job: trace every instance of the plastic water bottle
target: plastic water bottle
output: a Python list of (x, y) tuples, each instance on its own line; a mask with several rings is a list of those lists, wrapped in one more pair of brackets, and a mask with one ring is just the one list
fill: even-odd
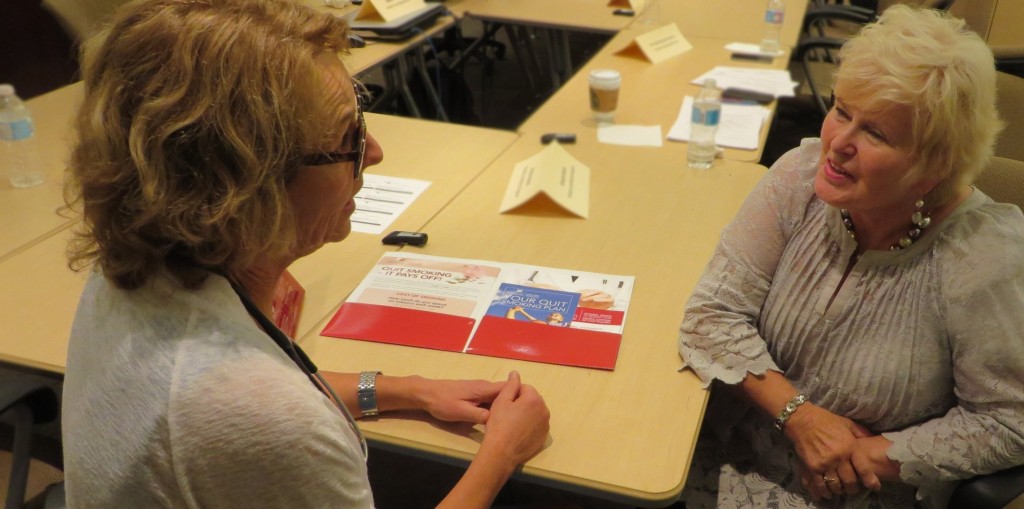
[(711, 168), (716, 154), (715, 138), (719, 123), (721, 111), (721, 92), (717, 89), (715, 80), (709, 78), (704, 81), (703, 86), (694, 101), (691, 117), (691, 130), (688, 145), (687, 159), (689, 167), (699, 169)]
[(11, 185), (16, 188), (29, 188), (42, 184), (44, 177), (37, 167), (34, 143), (34, 127), (30, 113), (24, 102), (16, 95), (14, 87), (9, 84), (0, 84), (0, 164), (4, 169)]
[(780, 50), (780, 36), (785, 14), (785, 5), (783, 0), (768, 0), (765, 16), (765, 24), (763, 37), (760, 46), (762, 52), (775, 54)]

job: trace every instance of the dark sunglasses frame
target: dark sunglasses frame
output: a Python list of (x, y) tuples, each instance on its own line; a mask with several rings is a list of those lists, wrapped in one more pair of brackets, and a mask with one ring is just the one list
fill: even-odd
[(344, 162), (354, 162), (353, 171), (353, 178), (358, 179), (362, 177), (366, 145), (367, 130), (363, 110), (365, 98), (358, 85), (353, 84), (356, 98), (357, 121), (355, 137), (359, 142), (355, 150), (341, 151), (313, 154), (301, 157), (300, 166), (320, 166), (336, 164)]

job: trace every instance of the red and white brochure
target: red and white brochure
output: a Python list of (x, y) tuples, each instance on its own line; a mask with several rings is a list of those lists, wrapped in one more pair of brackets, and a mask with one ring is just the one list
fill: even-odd
[(633, 277), (576, 271), (518, 264), (438, 257), (409, 253), (388, 253), (381, 258), (322, 331), (322, 335), (541, 362), (613, 370), (615, 365), (634, 281)]

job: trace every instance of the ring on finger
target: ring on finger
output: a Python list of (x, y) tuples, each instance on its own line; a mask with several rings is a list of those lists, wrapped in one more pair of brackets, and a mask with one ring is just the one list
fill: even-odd
[(831, 477), (827, 474), (823, 474), (822, 478), (823, 480), (826, 484), (830, 484), (839, 482), (839, 479), (835, 477)]

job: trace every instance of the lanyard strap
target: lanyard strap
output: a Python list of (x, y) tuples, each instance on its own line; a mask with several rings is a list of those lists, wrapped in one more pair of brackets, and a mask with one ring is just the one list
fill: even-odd
[(229, 282), (250, 315), (265, 332), (307, 376), (316, 388), (327, 395), (315, 376), (318, 370), (317, 366), (313, 363), (301, 348), (297, 345), (267, 317), (259, 309), (245, 291), (233, 279), (228, 278)]
[(266, 333), (306, 375), (314, 386), (339, 408), (353, 432), (358, 438), (364, 459), (368, 457), (368, 446), (352, 415), (324, 378), (319, 375), (317, 367), (299, 346), (273, 323), (255, 304), (244, 289), (231, 278), (227, 278), (233, 289), (240, 299), (249, 314)]

